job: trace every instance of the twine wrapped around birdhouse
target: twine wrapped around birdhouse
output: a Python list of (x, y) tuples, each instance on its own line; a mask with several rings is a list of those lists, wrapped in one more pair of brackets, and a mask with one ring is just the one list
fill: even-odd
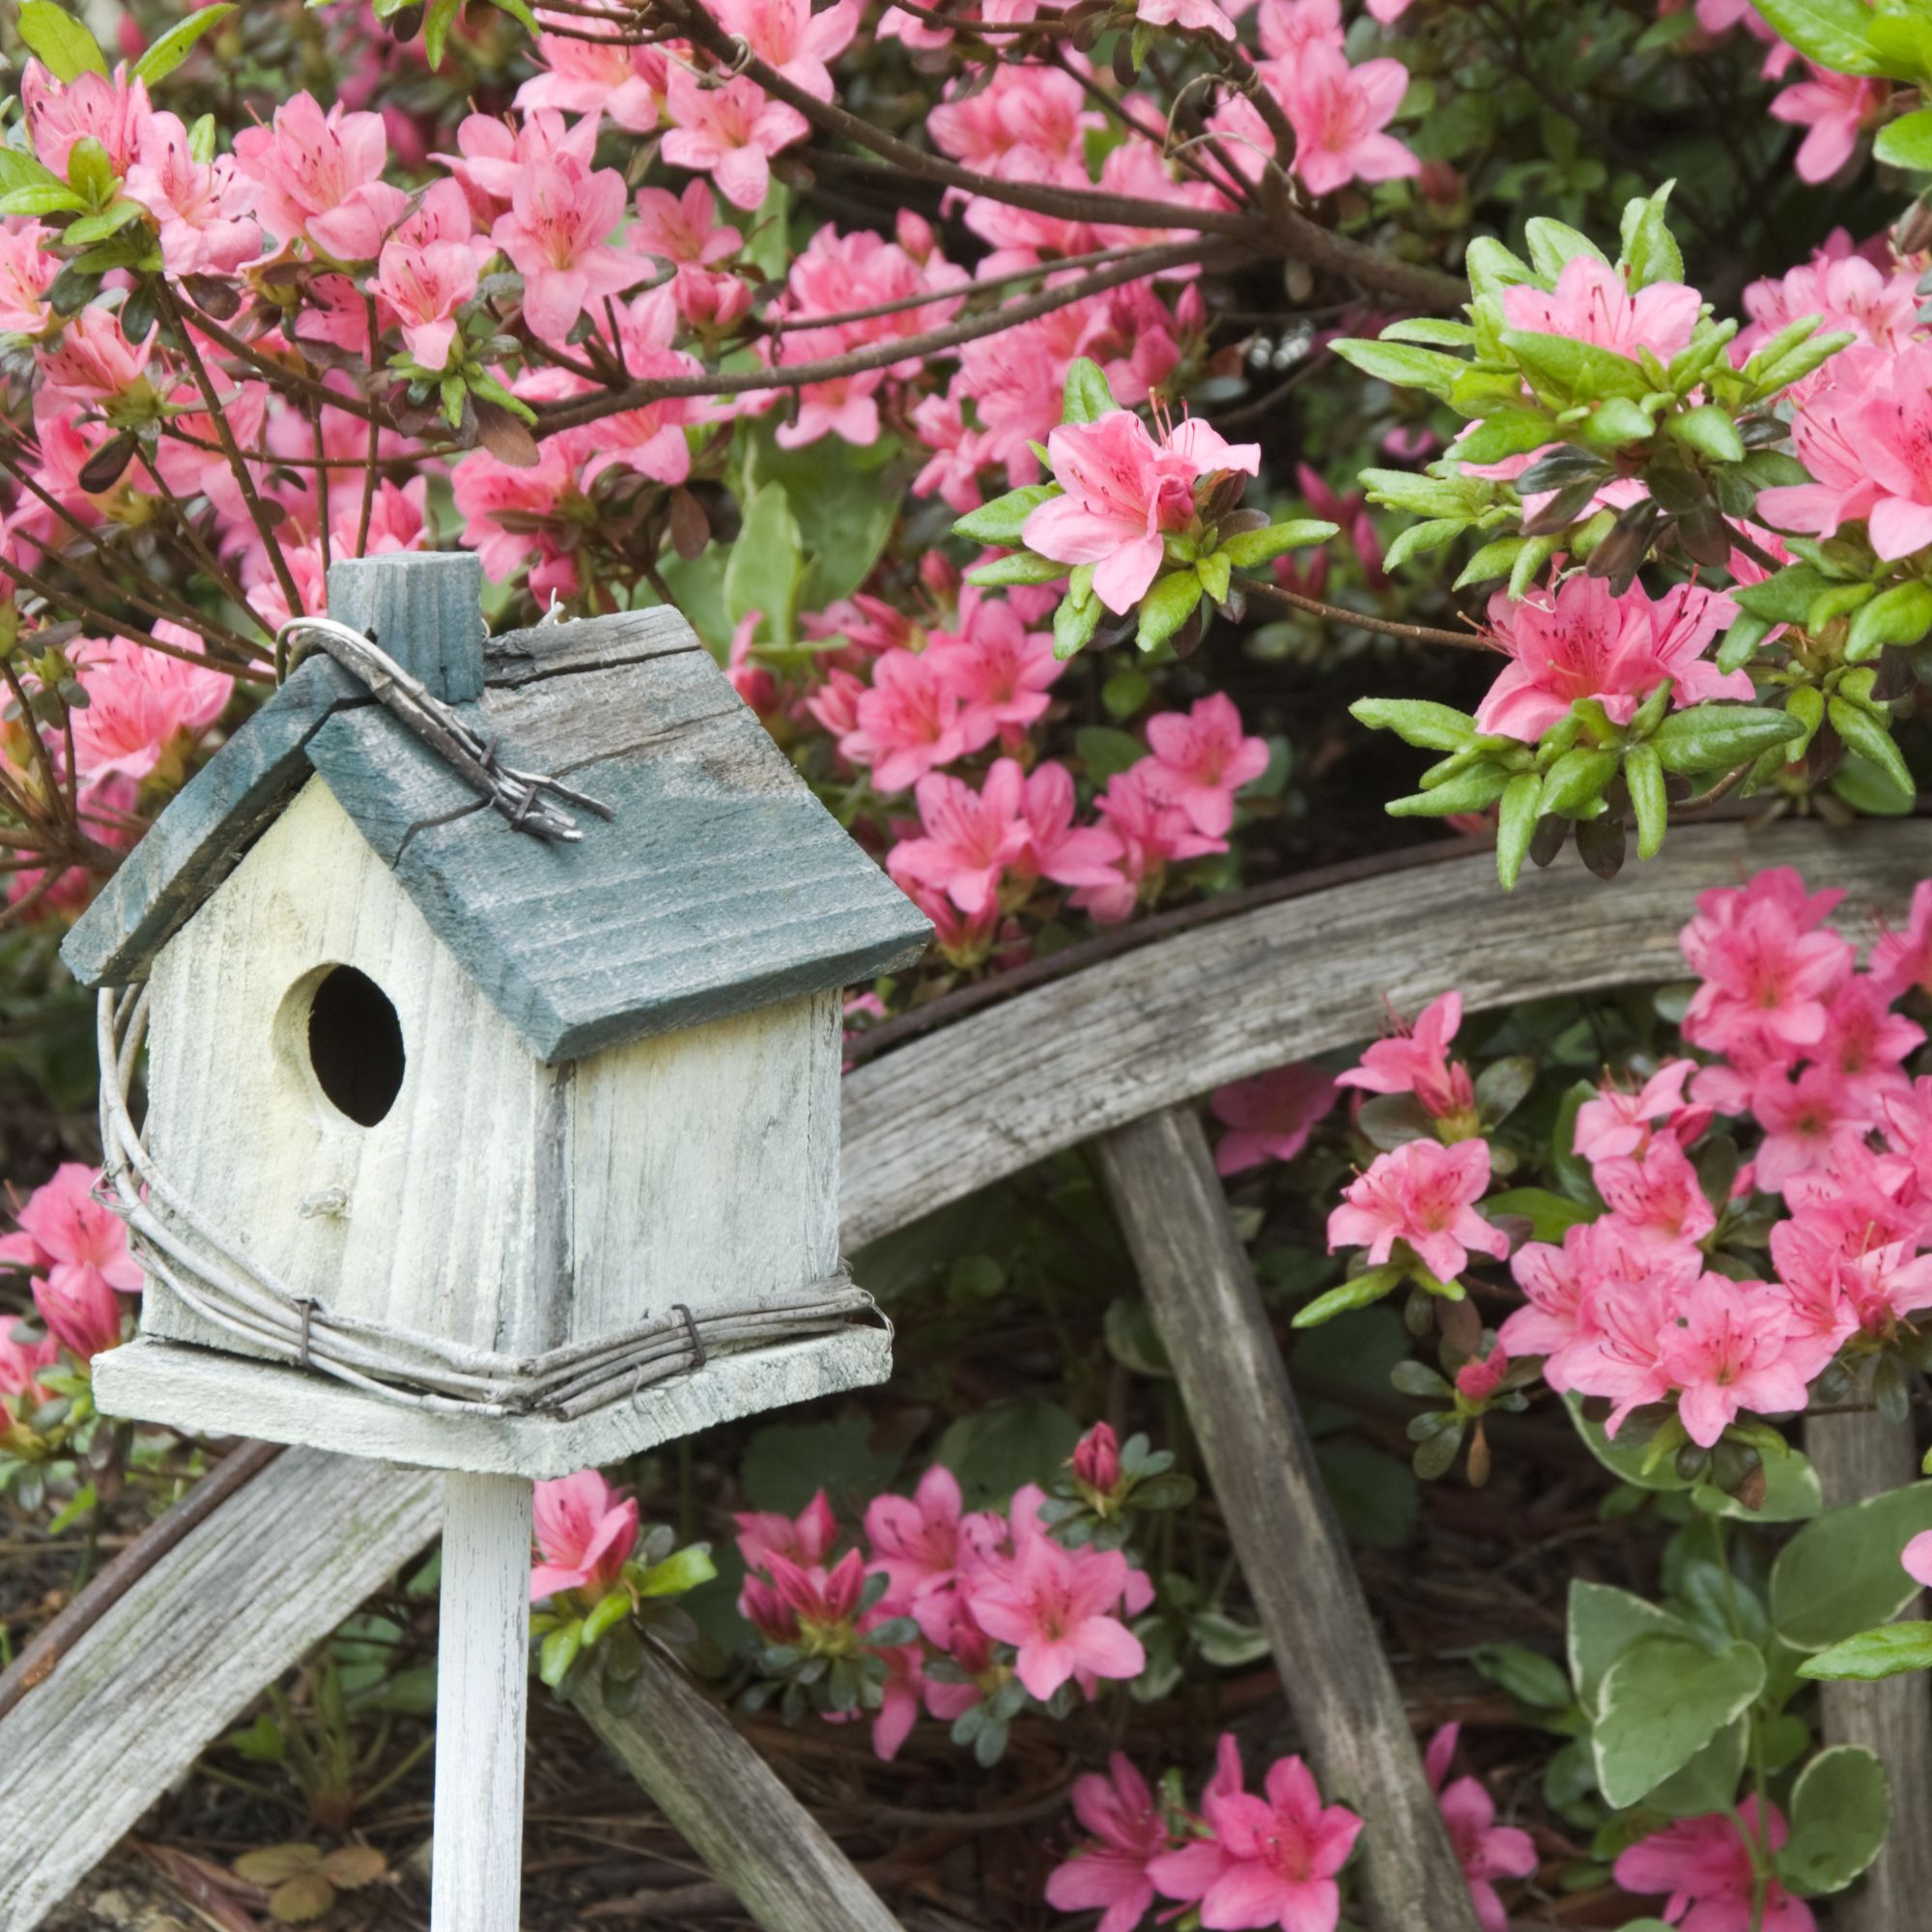
[(709, 1357), (766, 1348), (857, 1325), (892, 1326), (869, 1293), (853, 1283), (843, 1264), (783, 1304), (693, 1313), (683, 1304), (612, 1333), (528, 1356), (488, 1350), (338, 1313), (289, 1290), (231, 1237), (209, 1223), (157, 1168), (130, 1116), (129, 1096), (147, 1025), (148, 988), (136, 985), (101, 991), (98, 1002), (103, 1200), (128, 1226), (131, 1248), (148, 1272), (207, 1321), (263, 1353), (336, 1379), (383, 1400), (422, 1409), (481, 1417), (538, 1415), (568, 1421), (704, 1365)]

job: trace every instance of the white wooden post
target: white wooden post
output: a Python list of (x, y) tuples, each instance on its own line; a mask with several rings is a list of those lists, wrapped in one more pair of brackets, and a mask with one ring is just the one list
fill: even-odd
[(522, 1477), (451, 1473), (445, 1480), (440, 1594), (431, 1932), (517, 1932), (520, 1925), (522, 1830), (527, 1678), (528, 1604), (533, 1484)]

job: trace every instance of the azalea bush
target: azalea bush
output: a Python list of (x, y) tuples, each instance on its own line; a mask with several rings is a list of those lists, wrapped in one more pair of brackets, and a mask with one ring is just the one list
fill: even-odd
[[(92, 1015), (55, 959), (60, 935), (187, 779), (274, 687), (282, 626), (324, 608), (334, 560), (438, 547), (480, 556), (493, 626), (674, 607), (824, 803), (934, 922), (926, 959), (847, 998), (848, 1055), (865, 1058), (940, 1001), (1148, 919), (1424, 838), (1491, 841), (1502, 889), (1543, 865), (1615, 872), (1699, 818), (1903, 814), (1926, 761), (1919, 694), (1932, 677), (1931, 7), (1907, 0), (430, 0), (22, 2), (0, 30), (0, 1512), (28, 1567), (0, 1574), (0, 1657), (207, 1467), (210, 1445), (98, 1416), (87, 1364), (132, 1330), (140, 1275), (96, 1189)], [(1932, 1368), (1927, 1065), (1932, 897), (1896, 932), (1853, 930), (1826, 885), (1772, 869), (1687, 901), (1682, 985), (1464, 1014), (1446, 959), (1433, 1000), (1377, 1042), (1207, 1095), (1217, 1158), (1370, 1596), (1390, 1629), (1445, 1818), (1488, 1932), (1580, 1892), (1588, 1922), (1800, 1932), (1879, 1855), (1890, 1809), (1880, 1767), (1820, 1741), (1816, 1681), (1926, 1667), (1932, 1626), (1895, 1619), (1932, 1571), (1919, 1489), (1827, 1512), (1793, 1422), (1822, 1408), (1913, 1415)], [(1092, 1169), (1069, 1154), (857, 1258), (900, 1326), (891, 1390), (540, 1490), (532, 1588), (539, 1763), (583, 1751), (567, 1701), (589, 1681), (621, 1713), (654, 1645), (698, 1675), (770, 1748), (926, 1792), (927, 1815), (1025, 1813), (968, 1914), (991, 1923), (1332, 1927), (1358, 1919), (1354, 1794), (1320, 1789), (1281, 1714), (1259, 1619)], [(263, 1806), (236, 1882), (292, 1919), (407, 1871), (399, 1804), (426, 1764), (434, 1574), (403, 1578), (204, 1759), (203, 1786)]]

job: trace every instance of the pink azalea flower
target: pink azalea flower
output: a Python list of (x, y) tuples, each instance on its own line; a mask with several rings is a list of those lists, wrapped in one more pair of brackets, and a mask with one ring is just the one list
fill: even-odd
[(445, 165), (469, 203), (475, 219), (487, 224), (508, 207), (523, 170), (544, 159), (568, 156), (586, 168), (593, 166), (599, 123), (595, 114), (588, 114), (572, 128), (554, 109), (533, 108), (511, 120), (477, 113), (467, 116), (457, 128), (457, 153), (432, 156)]
[(1239, 715), (1233, 701), (1221, 692), (1197, 700), (1188, 714), (1159, 713), (1148, 721), (1146, 733), (1151, 756), (1144, 778), (1154, 797), (1178, 807), (1200, 833), (1218, 838), (1226, 835), (1232, 826), (1235, 793), (1265, 772), (1269, 752), (1264, 739), (1243, 736)]
[(474, 252), (466, 242), (454, 241), (411, 244), (396, 237), (382, 248), (376, 291), (397, 314), (408, 353), (425, 369), (437, 373), (445, 369), (458, 328), (456, 311), (475, 295), (479, 279)]
[(1051, 633), (1028, 629), (1017, 611), (1008, 600), (988, 598), (969, 588), (962, 599), (958, 636), (936, 635), (933, 645), (940, 676), (959, 697), (967, 752), (979, 751), (998, 737), (1009, 751), (1023, 744), (1028, 728), (1044, 714), (1050, 701), (1048, 692), (1066, 668), (1055, 657)]
[(1754, 693), (1747, 672), (1720, 672), (1704, 655), (1716, 638), (1739, 613), (1730, 599), (1693, 585), (1677, 585), (1655, 601), (1635, 583), (1619, 598), (1605, 580), (1577, 572), (1563, 582), (1552, 600), (1513, 601), (1503, 592), (1492, 598), (1488, 615), (1498, 639), (1514, 662), (1493, 684), (1476, 712), (1478, 728), (1534, 743), (1581, 697), (1598, 697), (1614, 723), (1627, 724), (1646, 696), (1666, 678), (1673, 679), (1672, 705), (1686, 706), (1716, 698), (1750, 698)]
[(1449, 1044), (1459, 1030), (1462, 1011), (1461, 994), (1452, 989), (1424, 1007), (1411, 1027), (1398, 1015), (1391, 1015), (1398, 1031), (1365, 1049), (1360, 1065), (1336, 1076), (1336, 1085), (1378, 1094), (1412, 1093), (1435, 1120), (1473, 1114), (1475, 1106), (1474, 1088), (1467, 1068), (1450, 1058)]
[(1884, 491), (1867, 463), (1870, 438), (1886, 434), (1883, 423), (1874, 431), (1865, 424), (1867, 407), (1890, 366), (1889, 355), (1847, 349), (1827, 363), (1798, 399), (1792, 424), (1793, 449), (1813, 480), (1806, 483), (1775, 487), (1760, 494), (1756, 514), (1780, 529), (1829, 536), (1848, 523), (1866, 518)]
[(1147, 1663), (1142, 1644), (1112, 1612), (1121, 1605), (1130, 1575), (1125, 1557), (1119, 1550), (1066, 1549), (1042, 1533), (1025, 1538), (1010, 1575), (975, 1587), (971, 1601), (973, 1616), (990, 1637), (1016, 1645), (1015, 1673), (1030, 1693), (1044, 1702), (1078, 1673), (1108, 1679), (1132, 1679)]
[(1897, 931), (1886, 926), (1872, 946), (1868, 973), (1875, 991), (1889, 1003), (1914, 987), (1932, 991), (1932, 880), (1921, 881), (1915, 887), (1904, 931)]
[(1355, 180), (1378, 182), (1419, 174), (1422, 163), (1397, 138), (1383, 131), (1398, 110), (1408, 88), (1408, 71), (1396, 60), (1379, 57), (1351, 68), (1344, 55), (1322, 42), (1310, 44), (1297, 62), (1273, 67), (1269, 76), (1297, 138), (1293, 170), (1313, 195), (1325, 195)]
[(1577, 1110), (1573, 1151), (1593, 1165), (1604, 1159), (1639, 1153), (1659, 1123), (1684, 1147), (1695, 1139), (1708, 1122), (1710, 1110), (1690, 1107), (1685, 1095), (1686, 1083), (1697, 1069), (1697, 1064), (1687, 1058), (1667, 1062), (1634, 1093), (1606, 1080), (1594, 1097)]
[(1518, 1828), (1495, 1825), (1496, 1804), (1479, 1778), (1468, 1776), (1444, 1785), (1460, 1736), (1460, 1723), (1442, 1726), (1431, 1741), (1426, 1756), (1426, 1771), (1463, 1871), (1483, 1932), (1509, 1932), (1507, 1913), (1492, 1882), (1499, 1877), (1523, 1878), (1535, 1873), (1539, 1861), (1530, 1833)]
[(1216, 1171), (1224, 1177), (1243, 1172), (1270, 1160), (1288, 1162), (1300, 1152), (1318, 1123), (1331, 1111), (1338, 1096), (1336, 1081), (1310, 1065), (1292, 1063), (1263, 1074), (1216, 1089), (1209, 1103), (1214, 1117), (1230, 1128), (1216, 1147)]
[(885, 1572), (889, 1579), (888, 1601), (918, 1619), (923, 1632), (933, 1642), (942, 1642), (953, 1620), (955, 1573), (958, 1565), (961, 1496), (957, 1479), (937, 1463), (925, 1470), (911, 1499), (884, 1493), (868, 1503), (864, 1520), (872, 1553), (868, 1570)]
[(1619, 1219), (1623, 1235), (1662, 1248), (1700, 1240), (1715, 1227), (1715, 1211), (1703, 1192), (1690, 1160), (1673, 1138), (1653, 1137), (1637, 1155), (1607, 1158), (1596, 1164), (1593, 1171), (1598, 1189)]
[(407, 195), (380, 180), (388, 153), (383, 117), (373, 112), (348, 113), (339, 101), (326, 113), (305, 91), (279, 105), (269, 128), (251, 127), (237, 133), (234, 145), (236, 167), (257, 184), (256, 211), (270, 235), (285, 243), (303, 236), (322, 253), (343, 262), (374, 260), (385, 236), (407, 211)]
[(1805, 1380), (1791, 1358), (1788, 1320), (1783, 1299), (1764, 1283), (1738, 1283), (1714, 1273), (1704, 1273), (1685, 1297), (1677, 1322), (1666, 1327), (1660, 1338), (1659, 1367), (1670, 1385), (1679, 1392), (1679, 1413), (1687, 1432), (1699, 1446), (1711, 1448), (1743, 1408), (1768, 1414), (1795, 1412), (1806, 1406)]
[(125, 1223), (94, 1196), (101, 1171), (77, 1163), (63, 1163), (29, 1198), (16, 1216), (17, 1233), (0, 1237), (0, 1263), (10, 1263), (33, 1274), (54, 1277), (84, 1289), (138, 1293), (145, 1282), (141, 1267), (128, 1252)]
[(740, 230), (715, 221), (715, 199), (707, 182), (693, 180), (679, 195), (663, 188), (640, 188), (636, 195), (636, 221), (632, 240), (645, 253), (675, 266), (703, 268), (735, 255), (744, 244)]
[[(1737, 1818), (1720, 1812), (1680, 1821), (1623, 1851), (1613, 1865), (1616, 1883), (1627, 1891), (1640, 1896), (1668, 1895), (1663, 1918), (1686, 1932), (1815, 1932), (1816, 1921), (1808, 1905), (1791, 1896), (1776, 1879), (1768, 1885), (1762, 1919), (1754, 1918), (1755, 1875), (1750, 1847), (1743, 1833), (1759, 1834), (1759, 1806), (1755, 1797), (1743, 1801)], [(1775, 1806), (1770, 1811), (1768, 1842), (1773, 1850), (1781, 1847), (1789, 1834), (1783, 1818)]]
[(832, 1638), (857, 1618), (867, 1574), (859, 1550), (848, 1550), (832, 1569), (801, 1565), (774, 1549), (766, 1551), (764, 1568), (771, 1581), (749, 1577), (740, 1597), (738, 1610), (774, 1642), (793, 1642), (802, 1634), (808, 1642)]
[(1095, 1932), (1134, 1932), (1154, 1901), (1156, 1890), (1148, 1871), (1152, 1861), (1170, 1849), (1171, 1837), (1165, 1818), (1142, 1776), (1123, 1754), (1113, 1753), (1107, 1776), (1090, 1773), (1075, 1780), (1070, 1801), (1076, 1816), (1089, 1834), (1047, 1878), (1046, 1902), (1062, 1913), (1104, 1909)]
[(61, 1344), (51, 1333), (43, 1340), (32, 1343), (18, 1339), (14, 1322), (0, 1319), (0, 1403), (17, 1400), (23, 1411), (29, 1411), (47, 1401), (50, 1392), (38, 1380), (42, 1372), (57, 1364)]
[(1808, 79), (1788, 86), (1774, 99), (1768, 110), (1774, 119), (1808, 128), (1793, 164), (1801, 180), (1813, 184), (1829, 181), (1851, 159), (1862, 129), (1882, 118), (1890, 95), (1886, 83), (1828, 71), (1805, 62)]
[(1340, 51), (1344, 42), (1341, 0), (1261, 0), (1258, 15), (1259, 40), (1265, 55), (1274, 60), (1295, 59), (1310, 43), (1324, 43)]
[(1686, 955), (1703, 978), (1687, 1009), (1682, 1030), (1686, 1042), (1734, 1059), (1742, 1065), (1785, 1064), (1824, 1040), (1828, 1027), (1827, 1000), (1833, 999), (1850, 978), (1854, 955), (1850, 945), (1833, 931), (1804, 928), (1786, 906), (1763, 895), (1744, 906), (1732, 923), (1706, 931), (1687, 927)]
[(838, 1526), (825, 1492), (821, 1489), (795, 1520), (779, 1512), (746, 1512), (733, 1515), (738, 1548), (748, 1570), (761, 1569), (774, 1552), (806, 1569), (822, 1565), (838, 1540)]
[(896, 649), (881, 654), (874, 667), (872, 687), (856, 699), (857, 727), (839, 740), (839, 751), (854, 763), (870, 766), (873, 785), (885, 794), (906, 790), (925, 774), (965, 754), (961, 701), (929, 654)]
[(1914, 1536), (1905, 1547), (1901, 1559), (1904, 1568), (1914, 1580), (1925, 1586), (1932, 1587), (1932, 1531), (1925, 1531)]
[(56, 1267), (44, 1278), (36, 1278), (31, 1286), (35, 1303), (52, 1337), (82, 1361), (120, 1344), (124, 1326), (123, 1306), (112, 1291), (92, 1270)]
[(1313, 1776), (1299, 1756), (1283, 1757), (1270, 1768), (1264, 1779), (1265, 1800), (1242, 1791), (1236, 1759), (1229, 1778), (1232, 1740), (1223, 1740), (1222, 1770), (1204, 1797), (1204, 1812), (1213, 1835), (1153, 1860), (1149, 1869), (1162, 1895), (1200, 1904), (1202, 1924), (1212, 1928), (1279, 1927), (1282, 1932), (1333, 1932), (1339, 1920), (1340, 1897), (1336, 1877), (1347, 1861), (1364, 1821), (1343, 1805), (1324, 1806)]
[(1634, 358), (1639, 349), (1647, 349), (1666, 363), (1690, 341), (1702, 305), (1697, 291), (1680, 282), (1657, 282), (1633, 295), (1620, 272), (1592, 255), (1578, 254), (1563, 265), (1553, 294), (1523, 285), (1503, 290), (1504, 318), (1512, 328), (1564, 336)]
[(1914, 345), (1889, 360), (1883, 379), (1872, 386), (1858, 413), (1859, 447), (1877, 494), (1866, 514), (1872, 549), (1884, 559), (1895, 560), (1932, 545), (1932, 402), (1923, 385), (1932, 381), (1932, 345)]
[(1236, 37), (1234, 23), (1212, 0), (1137, 0), (1137, 17), (1146, 24), (1210, 33), (1231, 42)]
[(752, 81), (741, 76), (719, 87), (706, 88), (683, 66), (670, 69), (667, 108), (674, 127), (663, 137), (662, 154), (673, 165), (711, 174), (727, 201), (746, 212), (757, 209), (768, 195), (772, 156), (810, 134), (810, 124), (794, 107), (773, 100)]
[[(1779, 278), (1765, 278), (1747, 286), (1741, 300), (1753, 325), (1738, 337), (1738, 348), (1749, 352), (1801, 317), (1817, 316), (1825, 332), (1850, 332), (1863, 345), (1893, 353), (1905, 347), (1918, 332), (1917, 275), (1908, 270), (1884, 268), (1861, 255), (1833, 251), (1829, 245)], [(1840, 230), (1837, 238), (1849, 249), (1849, 239)]]
[(1457, 1393), (1471, 1403), (1484, 1403), (1496, 1393), (1508, 1373), (1511, 1359), (1505, 1348), (1499, 1342), (1487, 1356), (1473, 1357), (1457, 1370), (1453, 1378)]
[(1068, 1461), (1076, 1481), (1101, 1496), (1113, 1496), (1121, 1487), (1122, 1474), (1118, 1435), (1109, 1423), (1098, 1422), (1081, 1437)]
[(898, 842), (888, 855), (888, 869), (896, 882), (943, 891), (963, 913), (975, 915), (996, 899), (1004, 868), (1025, 848), (1029, 835), (1021, 813), (1025, 779), (1017, 762), (1004, 757), (993, 764), (979, 793), (965, 782), (935, 772), (920, 779), (915, 791), (926, 836)]
[[(202, 732), (219, 717), (233, 693), (233, 675), (210, 664), (193, 664), (118, 637), (77, 644), (71, 654), (90, 702), (71, 718), (77, 771), (95, 781), (119, 772), (136, 780), (152, 772), (178, 734)], [(191, 633), (165, 620), (155, 627), (161, 641), (191, 649), (198, 641)]]
[(849, 46), (862, 16), (858, 0), (839, 0), (814, 14), (809, 0), (711, 0), (711, 11), (721, 26), (747, 43), (754, 54), (802, 90), (826, 102), (834, 99), (834, 83), (827, 66)]
[(1781, 1194), (1792, 1177), (1826, 1165), (1849, 1144), (1860, 1142), (1874, 1123), (1870, 1111), (1861, 1105), (1842, 1073), (1833, 1066), (1813, 1064), (1790, 1079), (1778, 1065), (1760, 1068), (1750, 1089), (1750, 1110), (1766, 1133), (1755, 1156), (1756, 1183), (1767, 1192)]
[(534, 1499), (534, 1535), (541, 1560), (531, 1569), (530, 1595), (532, 1603), (568, 1591), (581, 1591), (590, 1599), (602, 1599), (619, 1584), (623, 1568), (636, 1547), (640, 1520), (636, 1498), (621, 1499), (598, 1472), (586, 1469), (567, 1478), (537, 1483)]
[(1330, 1213), (1327, 1228), (1329, 1252), (1348, 1246), (1366, 1246), (1371, 1266), (1387, 1264), (1396, 1241), (1405, 1241), (1438, 1282), (1451, 1283), (1466, 1268), (1471, 1248), (1500, 1260), (1508, 1256), (1508, 1237), (1476, 1211), (1475, 1204), (1488, 1188), (1491, 1173), (1490, 1149), (1486, 1141), (1476, 1137), (1449, 1146), (1418, 1138), (1382, 1154), (1344, 1191), (1343, 1203)]
[(74, 143), (84, 138), (97, 139), (105, 150), (116, 174), (124, 179), (135, 162), (151, 109), (145, 83), (129, 78), (126, 66), (117, 66), (112, 77), (83, 71), (68, 84), (55, 79), (38, 60), (29, 60), (19, 88), (27, 127), (38, 159), (65, 180)]
[(39, 222), (11, 217), (0, 219), (0, 332), (39, 336), (55, 321), (44, 295), (62, 267), (58, 258), (41, 246), (54, 232)]
[(515, 99), (519, 110), (546, 109), (583, 115), (593, 139), (600, 116), (608, 116), (616, 126), (632, 133), (647, 133), (658, 124), (658, 94), (665, 62), (661, 50), (619, 44), (599, 44), (597, 40), (575, 34), (539, 34), (535, 50), (547, 71), (521, 85)]
[(152, 115), (141, 128), (138, 161), (128, 172), (125, 191), (156, 217), (164, 264), (171, 274), (232, 273), (260, 253), (262, 239), (260, 225), (246, 214), (255, 198), (255, 185), (240, 175), (232, 156), (199, 163), (191, 154), (187, 129), (178, 116), (164, 112)]
[(1158, 444), (1132, 412), (1115, 409), (1090, 423), (1059, 425), (1046, 440), (1055, 480), (1065, 494), (1035, 507), (1023, 527), (1022, 538), (1028, 549), (1059, 562), (1094, 564), (1094, 588), (1104, 605), (1120, 614), (1131, 611), (1152, 582), (1163, 557), (1162, 531), (1183, 529), (1194, 516), (1194, 486), (1203, 477), (1223, 472), (1259, 473), (1259, 445), (1230, 445), (1203, 423), (1185, 420)]
[(1029, 774), (1021, 808), (1026, 831), (1025, 847), (1009, 865), (1015, 878), (1044, 877), (1065, 886), (1083, 888), (1107, 888), (1119, 878), (1118, 864), (1123, 849), (1122, 839), (1112, 831), (1100, 826), (1074, 827), (1075, 796), (1073, 780), (1064, 765), (1048, 759)]
[(646, 278), (645, 265), (636, 256), (622, 253), (606, 240), (622, 219), (628, 199), (622, 175), (614, 169), (591, 170), (568, 156), (542, 160), (520, 173), (509, 211), (497, 219), (491, 236), (525, 277), (524, 313), (533, 328), (548, 341), (562, 342), (585, 307)]
[(155, 340), (152, 334), (139, 346), (128, 341), (117, 315), (101, 307), (88, 306), (68, 321), (56, 345), (38, 349), (35, 357), (43, 378), (43, 392), (98, 404), (128, 395), (145, 383)]

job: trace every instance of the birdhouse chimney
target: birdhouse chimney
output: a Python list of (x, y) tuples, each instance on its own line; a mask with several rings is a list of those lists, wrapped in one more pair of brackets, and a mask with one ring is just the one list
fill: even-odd
[(480, 560), (473, 553), (393, 553), (371, 558), (334, 562), (327, 575), (327, 614), (364, 634), (440, 699), (454, 703), (479, 699), (484, 690), (486, 632), (481, 610), (483, 580)]

